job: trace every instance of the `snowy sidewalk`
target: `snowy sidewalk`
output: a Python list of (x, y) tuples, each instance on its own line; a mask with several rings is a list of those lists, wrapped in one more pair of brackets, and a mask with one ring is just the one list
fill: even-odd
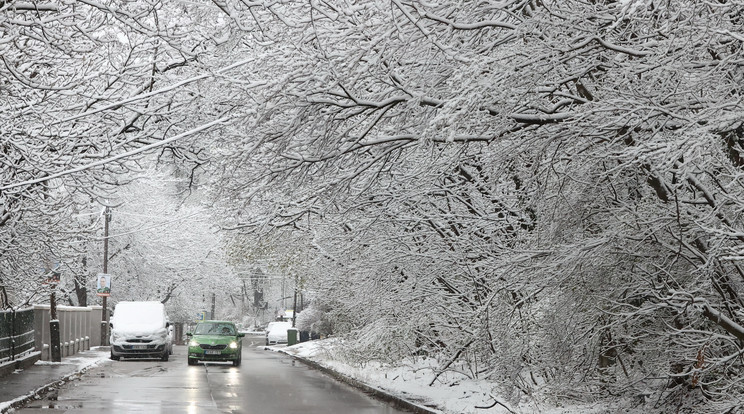
[(34, 364), (24, 369), (17, 370), (0, 378), (0, 413), (5, 413), (16, 407), (20, 406), (31, 400), (35, 399), (38, 394), (50, 388), (55, 388), (80, 375), (92, 367), (96, 366), (109, 358), (109, 347), (97, 347), (90, 350), (81, 352), (73, 356), (62, 358), (62, 362), (54, 363), (46, 361), (38, 361)]
[(432, 359), (419, 359), (410, 361), (404, 366), (388, 366), (375, 361), (368, 361), (362, 365), (346, 363), (337, 348), (344, 348), (331, 339), (299, 343), (292, 346), (267, 346), (266, 349), (287, 354), (336, 378), (391, 402), (405, 401), (401, 406), (418, 413), (441, 414), (587, 414), (628, 413), (626, 410), (599, 403), (590, 403), (584, 404), (569, 402), (558, 404), (547, 402), (525, 401), (520, 405), (512, 405), (504, 398), (496, 393), (497, 386), (491, 381), (472, 379), (458, 373), (447, 373), (439, 376), (435, 375), (438, 364)]
[[(370, 381), (371, 378), (362, 376), (348, 370), (344, 363), (334, 363), (323, 357), (323, 348), (322, 341), (310, 341), (287, 347), (283, 345), (262, 347), (265, 349), (286, 354), (312, 367), (325, 373), (338, 380), (361, 390), (370, 395), (417, 414), (448, 414), (448, 412), (440, 410), (434, 399), (426, 397), (421, 394), (409, 394), (406, 390), (383, 387), (380, 381)], [(390, 384), (389, 380), (381, 382)], [(384, 376), (384, 373), (378, 373)]]
[(427, 405), (427, 401), (421, 401), (413, 396), (407, 396), (399, 393), (395, 393), (366, 383), (350, 376), (344, 374), (321, 363), (305, 357), (299, 354), (295, 349), (291, 348), (286, 349), (278, 347), (265, 347), (265, 348), (289, 355), (314, 368), (325, 373), (338, 380), (361, 390), (370, 395), (416, 414), (445, 414), (445, 413), (433, 407)]

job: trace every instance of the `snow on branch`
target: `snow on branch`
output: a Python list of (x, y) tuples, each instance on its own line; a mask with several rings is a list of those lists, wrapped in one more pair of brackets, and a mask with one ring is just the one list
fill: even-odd
[(706, 303), (703, 307), (703, 315), (707, 318), (715, 323), (740, 340), (744, 342), (744, 328), (740, 325), (720, 312), (716, 310)]
[(518, 27), (512, 24), (497, 20), (482, 21), (475, 23), (460, 23), (452, 21), (443, 17), (432, 14), (433, 13), (424, 12), (421, 16), (435, 21), (446, 24), (455, 29), (462, 30), (476, 30), (491, 27), (497, 27), (507, 29), (514, 30)]
[(27, 185), (35, 184), (85, 170), (119, 160), (168, 144), (177, 140), (205, 130), (211, 127), (228, 121), (231, 117), (223, 117), (167, 139), (160, 141), (111, 157), (72, 169), (63, 171), (43, 177), (7, 185), (0, 187), (0, 191)]
[[(75, 120), (90, 115), (102, 112), (111, 109), (115, 109), (123, 105), (171, 91), (176, 90), (183, 86), (197, 81), (214, 77), (225, 73), (231, 70), (251, 62), (253, 58), (242, 60), (217, 70), (213, 73), (208, 73), (195, 76), (154, 91), (130, 97), (110, 104), (102, 107), (71, 116), (55, 122), (52, 124), (58, 124)], [(253, 86), (258, 86), (265, 83), (257, 83)]]
[(560, 113), (556, 114), (512, 114), (511, 117), (516, 121), (521, 123), (530, 124), (546, 124), (557, 123), (565, 121), (571, 118), (574, 114), (566, 113)]
[(55, 12), (59, 12), (59, 7), (56, 5), (51, 3), (45, 4), (36, 4), (29, 2), (15, 2), (7, 6), (8, 8), (14, 11), (27, 11), (46, 12), (50, 11)]

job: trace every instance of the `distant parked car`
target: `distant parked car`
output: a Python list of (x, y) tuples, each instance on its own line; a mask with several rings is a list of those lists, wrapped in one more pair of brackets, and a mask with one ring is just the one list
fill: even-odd
[(269, 333), (272, 327), (273, 326), (279, 322), (277, 321), (273, 321), (275, 322), (269, 322), (267, 325), (264, 329), (266, 341), (266, 345), (269, 345), (268, 336)]
[(272, 326), (278, 322), (269, 322), (264, 329), (266, 341), (266, 345), (269, 345), (268, 338), (268, 334), (271, 329)]
[(286, 344), (288, 341), (287, 334), (287, 330), (292, 327), (292, 322), (271, 322), (267, 328), (266, 335), (266, 345), (279, 344)]
[(195, 365), (199, 360), (209, 362), (213, 361), (232, 362), (233, 366), (240, 366), (242, 359), (242, 339), (246, 334), (238, 332), (237, 328), (233, 322), (225, 321), (204, 321), (198, 323), (193, 332), (187, 333), (188, 340), (188, 365)]

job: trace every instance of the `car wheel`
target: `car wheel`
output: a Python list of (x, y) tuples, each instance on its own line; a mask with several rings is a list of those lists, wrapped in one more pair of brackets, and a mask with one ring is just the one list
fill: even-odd
[(242, 360), (242, 356), (243, 355), (239, 354), (237, 359), (233, 361), (233, 366), (235, 367), (239, 367), (241, 364)]
[(118, 356), (116, 356), (112, 353), (114, 352), (111, 352), (110, 357), (111, 360), (115, 360), (116, 361), (120, 360), (120, 357)]
[(188, 365), (195, 365), (197, 364), (197, 360), (195, 359), (188, 358)]
[(161, 358), (162, 361), (168, 361), (169, 359), (169, 353), (167, 349), (163, 352), (163, 354)]

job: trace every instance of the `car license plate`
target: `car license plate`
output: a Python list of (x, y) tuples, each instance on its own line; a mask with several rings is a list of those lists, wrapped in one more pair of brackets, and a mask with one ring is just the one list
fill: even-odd
[(133, 345), (133, 349), (136, 350), (142, 350), (147, 349), (147, 345)]
[(205, 354), (210, 355), (217, 355), (221, 354), (221, 350), (207, 350), (206, 349)]

